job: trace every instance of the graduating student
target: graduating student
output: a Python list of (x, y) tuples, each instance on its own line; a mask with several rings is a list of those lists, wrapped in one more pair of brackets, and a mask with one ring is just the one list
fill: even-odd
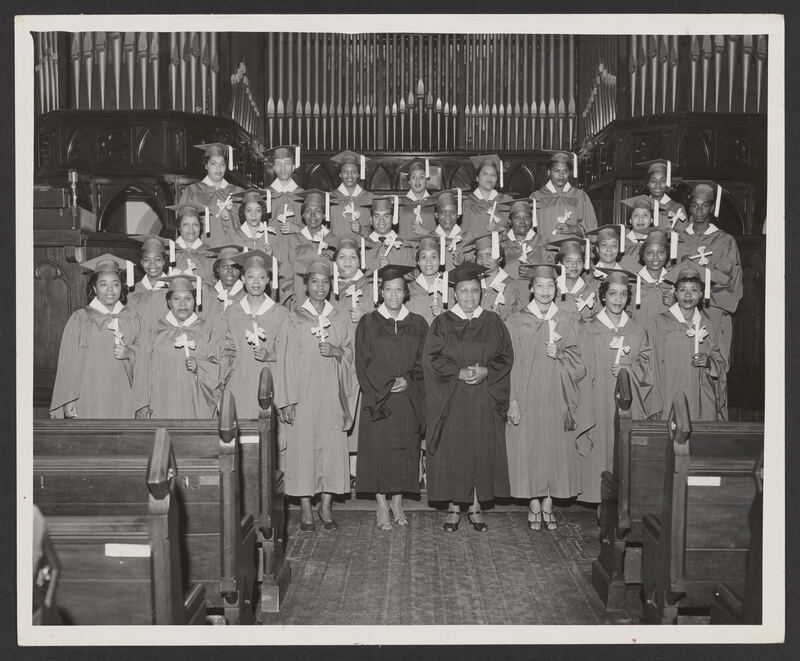
[(264, 366), (269, 367), (274, 376), (279, 369), (276, 342), (280, 327), (288, 315), (286, 308), (277, 304), (269, 295), (272, 291), (271, 282), (275, 264), (274, 258), (261, 251), (249, 251), (230, 258), (241, 267), (241, 277), (246, 294), (223, 311), (220, 336), (223, 342), (220, 359), (222, 384), (233, 393), (239, 418), (257, 418), (260, 410), (257, 396), (260, 374)]
[(630, 227), (625, 236), (625, 248), (619, 260), (623, 269), (635, 272), (639, 270), (640, 247), (647, 235), (650, 227), (653, 226), (653, 202), (649, 196), (639, 195), (622, 201), (623, 207), (628, 210), (627, 223)]
[(394, 196), (373, 196), (371, 203), (371, 212), (370, 216), (372, 232), (364, 232), (373, 249), (367, 255), (366, 267), (370, 272), (391, 264), (396, 265), (413, 266), (415, 262), (415, 250), (411, 245), (407, 245), (397, 234), (393, 227), (393, 219), (397, 218), (394, 203)]
[[(201, 228), (205, 223), (205, 209), (199, 208), (192, 204), (179, 204), (166, 207), (175, 212), (178, 237), (175, 242), (175, 264), (169, 271), (170, 275), (181, 274), (192, 276), (198, 276), (203, 280), (211, 281), (213, 277), (213, 256), (209, 251), (210, 246), (203, 241), (201, 234)], [(222, 245), (227, 242), (221, 242), (217, 245)]]
[(445, 262), (445, 255), (440, 250), (440, 241), (432, 235), (419, 239), (416, 256), (419, 273), (408, 285), (409, 293), (409, 298), (406, 304), (409, 310), (423, 317), (429, 325), (445, 308), (450, 293), (440, 272), (440, 268)]
[(228, 242), (245, 247), (249, 250), (257, 249), (271, 254), (277, 238), (275, 229), (268, 225), (266, 215), (266, 206), (263, 194), (258, 190), (248, 190), (236, 194), (233, 199), (238, 205), (237, 223), (229, 222), (224, 225)]
[(214, 284), (203, 282), (204, 289), (202, 293), (203, 303), (203, 312), (202, 317), (215, 324), (221, 320), (224, 312), (246, 295), (243, 282), (241, 278), (241, 267), (234, 259), (243, 251), (239, 245), (227, 245), (209, 249), (217, 257), (213, 263)]
[[(377, 504), (377, 525), (382, 530), (392, 529), (391, 521), (400, 526), (409, 525), (402, 506), (402, 493), (419, 493), (419, 458), (421, 437), (426, 423), (422, 357), (428, 325), (423, 318), (410, 312), (403, 303), (407, 295), (406, 274), (413, 271), (413, 267), (390, 265), (379, 270), (381, 303), (376, 310), (362, 318), (358, 325), (355, 340), (356, 351), (355, 362), (357, 377), (363, 394), (359, 433), (359, 466), (356, 484), (358, 492), (375, 493)], [(391, 494), (391, 518), (386, 499), (386, 494)]]
[(361, 187), (358, 182), (364, 180), (366, 176), (366, 165), (367, 157), (349, 150), (345, 150), (337, 154), (330, 159), (338, 164), (338, 172), (341, 182), (340, 186), (330, 193), (332, 203), (330, 224), (332, 232), (336, 235), (343, 235), (349, 233), (360, 233), (370, 225), (369, 213), (364, 212), (363, 207), (369, 207), (372, 195)]
[(204, 419), (211, 418), (215, 413), (220, 384), (219, 355), (219, 342), (211, 322), (202, 319), (195, 313), (197, 280), (181, 274), (162, 278), (169, 284), (166, 299), (168, 310), (155, 326), (148, 329), (142, 343), (142, 357), (147, 377), (138, 381), (136, 401), (144, 404), (144, 408), (137, 413), (137, 418), (171, 418)]
[(641, 268), (637, 271), (638, 281), (637, 286), (639, 290), (638, 303), (630, 307), (630, 311), (634, 319), (645, 327), (649, 327), (658, 315), (668, 310), (675, 302), (674, 290), (671, 284), (666, 281), (670, 242), (670, 234), (667, 230), (653, 227), (649, 231), (643, 243), (639, 247)]
[(453, 286), (456, 305), (434, 319), (426, 339), (423, 364), (426, 394), (427, 416), (426, 436), (428, 501), (450, 503), (443, 529), (449, 532), (457, 530), (461, 519), (460, 504), (469, 502), (468, 519), (474, 528), (482, 532), (489, 529), (481, 514), (480, 503), (509, 495), (505, 435), (505, 417), (508, 407), (510, 376), (514, 355), (508, 331), (499, 316), (480, 307), (480, 276), (486, 269), (471, 262), (465, 262), (448, 273), (449, 283)]
[(636, 164), (647, 169), (646, 189), (652, 204), (658, 201), (660, 218), (663, 217), (663, 223), (660, 219), (658, 227), (666, 227), (681, 232), (686, 226), (688, 219), (685, 209), (681, 203), (670, 198), (668, 194), (672, 184), (671, 170), (673, 165), (668, 159), (656, 159)]
[(634, 420), (644, 420), (661, 411), (662, 407), (656, 393), (651, 392), (654, 380), (652, 348), (646, 328), (630, 317), (625, 310), (631, 297), (631, 287), (637, 276), (627, 271), (609, 270), (607, 277), (600, 286), (599, 299), (603, 306), (595, 316), (584, 321), (579, 327), (580, 352), (588, 373), (581, 386), (577, 431), (577, 444), (580, 466), (579, 500), (589, 503), (600, 503), (602, 471), (613, 470), (614, 448), (614, 423), (616, 378), (623, 366), (631, 376), (633, 400), (631, 412)]
[(462, 226), (463, 230), (475, 236), (487, 233), (496, 229), (503, 230), (507, 228), (508, 224), (507, 212), (499, 205), (510, 200), (510, 196), (498, 191), (495, 186), (502, 188), (502, 178), (503, 164), (499, 156), (495, 154), (469, 157), (476, 170), (477, 188), (463, 199), (463, 213)]
[(707, 266), (723, 275), (712, 284), (710, 303), (703, 309), (720, 332), (719, 346), (727, 365), (729, 361), (733, 327), (732, 316), (736, 311), (743, 292), (741, 260), (735, 238), (711, 222), (717, 217), (723, 189), (712, 181), (683, 181), (688, 185), (694, 186), (691, 196), (689, 209), (690, 221), (680, 235), (681, 241), (679, 253), (679, 260), (687, 258), (701, 266)]
[(120, 271), (126, 271), (132, 276), (132, 263), (109, 254), (104, 254), (82, 263), (82, 267), (92, 272), (87, 287), (88, 305), (74, 312), (67, 321), (61, 340), (55, 381), (49, 414), (54, 418), (132, 418), (142, 405), (134, 398), (134, 384), (141, 377), (142, 365), (137, 356), (143, 331), (143, 322), (139, 314), (126, 307), (127, 285), (120, 276)]
[(506, 435), (509, 477), (512, 497), (529, 499), (528, 527), (533, 530), (541, 530), (543, 524), (549, 530), (555, 530), (558, 524), (554, 514), (552, 498), (568, 498), (576, 496), (580, 489), (575, 442), (575, 425), (578, 403), (579, 384), (585, 374), (572, 319), (560, 310), (554, 302), (557, 294), (556, 269), (553, 265), (535, 265), (530, 285), (533, 298), (528, 305), (508, 318), (508, 325), (515, 356), (511, 376), (510, 402), (507, 411), (508, 425)]
[(595, 239), (594, 250), (597, 260), (587, 277), (593, 278), (597, 286), (606, 278), (606, 272), (602, 269), (611, 270), (623, 270), (618, 260), (621, 255), (621, 244), (620, 240), (621, 226), (613, 225), (604, 225), (594, 230), (588, 231), (586, 235)]
[(597, 228), (596, 216), (591, 201), (586, 193), (569, 182), (570, 175), (577, 177), (577, 160), (574, 154), (562, 152), (554, 152), (547, 165), (548, 181), (544, 186), (533, 193), (530, 197), (539, 203), (538, 231), (546, 239), (557, 238), (556, 234), (575, 234), (582, 236), (585, 231)]
[(352, 326), (348, 318), (327, 301), (331, 289), (332, 267), (328, 258), (312, 256), (294, 266), (303, 276), (308, 296), (284, 321), (277, 343), (278, 363), (275, 375), (275, 404), (285, 428), (286, 443), (285, 482), (287, 495), (301, 497), (300, 531), (310, 531), (315, 528), (310, 499), (321, 492), (321, 503), (318, 515), (326, 530), (334, 530), (338, 527), (331, 510), (333, 495), (350, 492), (347, 431), (352, 426), (358, 386), (355, 374)]
[(527, 281), (512, 277), (503, 267), (505, 263), (505, 256), (499, 240), (499, 232), (473, 238), (463, 246), (466, 251), (474, 250), (474, 261), (486, 269), (480, 281), (482, 290), (481, 303), (483, 308), (496, 313), (505, 321), (511, 313), (517, 311), (528, 304), (530, 297)]
[(289, 234), (297, 232), (303, 228), (300, 192), (304, 192), (293, 179), (293, 173), (300, 165), (300, 145), (289, 145), (275, 147), (265, 151), (276, 177), (267, 188), (270, 199), (271, 214), (269, 224), (282, 234)]
[(138, 312), (147, 326), (155, 325), (166, 313), (167, 309), (165, 297), (168, 285), (166, 281), (160, 280), (166, 273), (168, 239), (153, 235), (144, 236), (140, 235), (130, 237), (142, 243), (141, 251), (140, 264), (144, 272), (144, 277), (135, 285), (135, 289), (128, 294), (127, 301), (127, 306), (130, 310)]
[(528, 198), (520, 198), (504, 203), (503, 208), (508, 208), (510, 227), (503, 237), (501, 245), (505, 253), (505, 269), (513, 277), (529, 279), (528, 269), (530, 264), (547, 262), (546, 242), (533, 226), (532, 200)]
[(655, 318), (650, 329), (654, 352), (655, 384), (660, 399), (663, 404), (663, 419), (668, 416), (674, 396), (681, 391), (687, 396), (691, 420), (725, 420), (727, 416), (726, 398), (727, 394), (726, 381), (727, 363), (720, 346), (721, 332), (713, 321), (702, 309), (705, 281), (708, 276), (712, 283), (718, 278), (725, 280), (722, 273), (686, 260), (669, 270), (667, 280), (674, 284), (677, 302)]
[(464, 242), (472, 238), (471, 234), (463, 231), (459, 223), (458, 194), (448, 190), (436, 194), (430, 197), (427, 203), (433, 206), (436, 226), (432, 234), (419, 234), (418, 239), (427, 236), (435, 238), (439, 243), (441, 252), (445, 257), (443, 264), (447, 271), (464, 262), (464, 255), (462, 250)]
[(430, 176), (430, 163), (428, 159), (415, 158), (402, 165), (399, 170), (408, 174), (409, 189), (403, 197), (399, 212), (399, 227), (397, 232), (402, 240), (410, 239), (423, 233), (429, 233), (435, 230), (436, 223), (431, 205), (422, 205), (423, 200), (429, 198), (430, 194), (427, 190), (427, 182)]
[(209, 234), (206, 239), (207, 244), (212, 247), (228, 243), (223, 223), (231, 223), (236, 211), (232, 197), (243, 189), (225, 180), (226, 169), (232, 169), (233, 165), (232, 147), (221, 143), (194, 145), (203, 152), (203, 165), (207, 173), (203, 180), (192, 184), (185, 188), (179, 201), (181, 205), (191, 204), (201, 209), (205, 207), (209, 209)]
[(582, 319), (588, 319), (597, 312), (600, 307), (597, 297), (598, 281), (591, 277), (584, 278), (587, 261), (586, 251), (588, 240), (579, 238), (575, 236), (569, 236), (564, 238), (550, 241), (547, 246), (558, 248), (558, 255), (554, 258), (560, 272), (557, 279), (557, 284), (559, 295), (555, 298), (556, 305), (576, 322)]

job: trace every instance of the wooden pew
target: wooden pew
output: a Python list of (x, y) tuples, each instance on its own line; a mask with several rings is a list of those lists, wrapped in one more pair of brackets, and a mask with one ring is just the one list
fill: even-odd
[[(663, 503), (660, 514), (648, 514), (643, 518), (642, 586), (645, 624), (676, 624), (680, 608), (710, 609), (714, 584), (726, 579), (737, 592), (744, 587), (746, 553), (750, 546), (750, 528), (746, 521), (756, 495), (755, 470), (763, 449), (763, 436), (745, 441), (723, 437), (697, 439), (691, 431), (677, 433), (672, 443), (667, 445)], [(673, 414), (680, 428), (691, 428), (685, 396), (680, 392), (673, 403)], [(727, 423), (717, 423), (723, 430)]]
[(763, 454), (755, 473), (757, 495), (750, 512), (751, 541), (747, 559), (747, 568), (743, 593), (736, 591), (729, 582), (716, 584), (713, 588), (713, 598), (711, 606), (711, 624), (762, 624), (763, 549)]
[(239, 427), (232, 395), (223, 393), (220, 421), (128, 420), (92, 420), (36, 421), (34, 428), (34, 499), (46, 515), (86, 514), (94, 511), (127, 515), (135, 512), (141, 487), (135, 478), (148, 454), (154, 428), (164, 426), (169, 428), (175, 454), (178, 458), (177, 492), (181, 516), (183, 582), (201, 583), (205, 588), (208, 607), (222, 609), (230, 623), (249, 624), (255, 621), (258, 563), (256, 547), (256, 532), (253, 516), (242, 512), (240, 489), (243, 462), (239, 455)]
[(617, 379), (616, 391), (614, 470), (602, 474), (600, 520), (600, 551), (592, 566), (592, 580), (594, 588), (609, 610), (624, 608), (627, 589), (641, 585), (642, 521), (646, 514), (661, 512), (665, 471), (664, 457), (667, 449), (678, 437), (691, 431), (693, 440), (700, 442), (725, 440), (734, 448), (750, 447), (753, 442), (763, 442), (763, 423), (688, 422), (688, 416), (671, 416), (669, 420), (652, 421), (632, 420), (630, 412), (632, 394), (629, 374), (623, 367)]
[[(63, 567), (59, 583), (60, 608), (66, 624), (87, 625), (110, 624), (205, 624), (205, 587), (195, 584), (185, 595), (182, 587), (180, 550), (178, 542), (179, 512), (175, 494), (176, 468), (168, 432), (162, 428), (156, 434), (145, 471), (137, 471), (141, 490), (146, 496), (138, 506), (141, 512), (128, 514), (59, 515), (46, 518), (50, 537)], [(87, 480), (85, 487), (90, 490), (94, 483)]]
[(34, 546), (33, 575), (33, 591), (32, 602), (33, 610), (32, 621), (33, 625), (54, 625), (62, 623), (56, 600), (57, 587), (61, 571), (61, 565), (57, 553), (47, 530), (45, 521), (39, 509), (34, 505), (33, 542)]

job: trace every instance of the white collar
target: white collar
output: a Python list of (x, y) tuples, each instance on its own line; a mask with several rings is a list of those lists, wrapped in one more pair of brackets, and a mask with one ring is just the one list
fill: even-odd
[(605, 307), (595, 316), (603, 325), (612, 330), (617, 331), (621, 328), (625, 327), (629, 319), (629, 315), (624, 311), (621, 313), (619, 325), (615, 325), (608, 315)]
[(406, 195), (407, 198), (413, 201), (418, 202), (427, 198), (430, 197), (430, 193), (427, 190), (423, 191), (423, 194), (421, 198), (417, 198), (414, 192), (410, 188)]
[(443, 281), (441, 277), (437, 275), (434, 281), (433, 285), (429, 285), (425, 275), (421, 273), (419, 273), (415, 280), (427, 293), (432, 293), (435, 291), (441, 291)]
[(369, 235), (369, 239), (375, 242), (379, 242), (380, 238), (384, 238), (388, 242), (393, 242), (397, 237), (396, 233), (392, 228), (388, 233), (384, 235), (379, 235), (375, 230)]
[(665, 193), (662, 196), (658, 201), (660, 205), (664, 205), (672, 201), (670, 197)]
[[(545, 187), (547, 190), (554, 194), (559, 194), (552, 182), (549, 179)], [(565, 193), (570, 191), (572, 187), (569, 181), (564, 186), (561, 192)]]
[(359, 268), (351, 278), (345, 279), (340, 273), (340, 278), (344, 283), (348, 283), (353, 284), (359, 281), (364, 277), (364, 273)]
[(293, 192), (298, 188), (298, 184), (292, 179), (291, 179), (286, 183), (281, 182), (277, 177), (270, 185), (270, 188), (279, 193)]
[(165, 317), (166, 321), (171, 325), (178, 328), (184, 328), (190, 326), (196, 322), (199, 318), (195, 312), (194, 312), (181, 324), (175, 317), (172, 311), (170, 310)]
[(541, 320), (551, 320), (559, 310), (558, 306), (552, 301), (547, 311), (544, 315), (540, 311), (537, 303), (534, 298), (526, 307), (535, 317)]
[(254, 313), (252, 312), (248, 302), (247, 296), (244, 296), (239, 302), (241, 307), (247, 315), (257, 317), (263, 315), (273, 307), (275, 303), (269, 296), (265, 296), (265, 300)]
[(207, 186), (215, 188), (216, 190), (220, 190), (228, 186), (228, 182), (223, 178), (219, 184), (213, 182), (208, 175), (201, 182)]
[(183, 237), (178, 237), (175, 243), (181, 248), (185, 250), (190, 249), (195, 250), (204, 244), (200, 238), (199, 238), (194, 241), (191, 245), (187, 245)]
[(112, 311), (109, 311), (106, 306), (99, 302), (98, 298), (93, 298), (89, 305), (93, 309), (103, 314), (117, 315), (124, 309), (124, 305), (119, 301), (116, 302), (114, 306)]
[(644, 241), (646, 237), (641, 238), (637, 237), (635, 232), (634, 230), (630, 230), (626, 235), (627, 240), (635, 243), (639, 243)]
[(520, 243), (532, 240), (535, 236), (536, 232), (533, 228), (530, 228), (527, 233), (523, 239), (518, 239), (514, 233), (513, 229), (509, 229), (507, 233), (507, 238), (511, 241)]
[[(678, 322), (685, 325), (688, 325), (681, 311), (678, 303), (674, 303), (669, 309), (669, 311)], [(691, 326), (698, 327), (700, 324), (702, 318), (699, 310), (695, 307), (691, 322)]]
[[(466, 316), (466, 314), (458, 303), (457, 303), (449, 310), (458, 317), (463, 320), (469, 320), (470, 318)], [(479, 304), (474, 310), (471, 318), (474, 319), (478, 318), (483, 310)]]
[(495, 199), (498, 195), (498, 191), (494, 189), (491, 191), (488, 198), (485, 198), (482, 193), (480, 188), (476, 188), (473, 192), (474, 196), (481, 200), (485, 200), (491, 201)]
[[(714, 224), (709, 222), (709, 226), (703, 234), (705, 236), (712, 234), (718, 231), (720, 229)], [(695, 235), (694, 227), (694, 222), (685, 229), (686, 234)]]
[(241, 280), (237, 280), (231, 288), (230, 290), (225, 290), (223, 285), (222, 285), (221, 281), (217, 281), (214, 286), (214, 288), (218, 294), (223, 295), (229, 297), (233, 296), (243, 289), (243, 284)]
[(150, 291), (164, 288), (168, 286), (166, 282), (159, 280), (157, 280), (155, 285), (151, 285), (149, 280), (149, 276), (145, 275), (145, 277), (139, 282), (145, 289)]
[(662, 269), (658, 280), (653, 279), (646, 267), (642, 267), (638, 274), (644, 282), (646, 282), (649, 284), (659, 284), (664, 281), (664, 279), (667, 273), (666, 269), (662, 267)]
[(377, 309), (378, 313), (386, 319), (390, 319), (396, 321), (401, 321), (405, 319), (409, 314), (409, 312), (405, 305), (402, 305), (400, 310), (396, 319), (392, 317), (385, 305), (385, 303), (381, 303), (381, 305)]
[(572, 288), (568, 291), (566, 283), (566, 278), (562, 278), (559, 274), (557, 277), (557, 283), (559, 287), (560, 292), (567, 294), (573, 294), (578, 295), (586, 286), (585, 282), (580, 275), (576, 281)]
[(314, 317), (322, 316), (327, 317), (333, 312), (334, 312), (335, 308), (331, 305), (329, 301), (324, 301), (324, 305), (323, 310), (321, 314), (317, 312), (313, 305), (307, 297), (304, 303), (300, 307)]
[[(251, 226), (246, 222), (241, 224), (240, 228), (243, 234), (244, 234), (249, 238), (254, 239), (261, 238), (257, 235), (254, 235)], [(266, 224), (262, 221), (259, 225), (259, 229), (256, 230), (262, 237), (266, 234)]]
[(461, 226), (456, 225), (451, 229), (449, 233), (446, 233), (441, 226), (437, 224), (435, 231), (439, 236), (443, 236), (447, 238), (455, 238), (460, 234), (462, 230)]
[(321, 225), (318, 231), (318, 238), (314, 238), (311, 233), (307, 225), (304, 225), (300, 232), (304, 237), (313, 242), (317, 242), (324, 238), (329, 232), (327, 228)]
[(364, 192), (360, 185), (356, 184), (354, 191), (351, 195), (348, 191), (342, 182), (336, 190), (343, 195), (347, 197), (356, 197), (360, 195), (360, 194)]
[(501, 267), (491, 282), (487, 282), (486, 278), (483, 278), (481, 281), (485, 288), (490, 287), (496, 291), (499, 291), (496, 286), (497, 286), (504, 282), (509, 276)]

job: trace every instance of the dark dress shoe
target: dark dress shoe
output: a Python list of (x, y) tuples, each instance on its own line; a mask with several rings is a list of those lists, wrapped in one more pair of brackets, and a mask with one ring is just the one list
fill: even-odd
[(338, 524), (333, 518), (329, 521), (325, 521), (322, 516), (321, 511), (318, 510), (318, 514), (319, 518), (322, 523), (325, 530), (333, 531), (338, 529)]
[(312, 532), (316, 529), (313, 520), (309, 523), (304, 522), (301, 520), (299, 525), (300, 531), (305, 532)]
[(468, 517), (469, 521), (475, 530), (479, 532), (485, 532), (488, 530), (488, 526), (485, 522), (481, 521), (479, 522), (473, 521), (473, 517), (481, 512), (469, 512)]
[[(462, 514), (458, 513), (458, 518), (455, 522), (451, 522), (447, 521), (445, 522), (443, 527), (446, 532), (454, 532), (458, 530), (461, 519), (461, 515)], [(454, 511), (450, 513), (455, 513)]]

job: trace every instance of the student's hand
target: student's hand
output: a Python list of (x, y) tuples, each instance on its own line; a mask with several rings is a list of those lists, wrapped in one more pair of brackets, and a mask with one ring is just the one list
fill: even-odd
[(555, 359), (557, 357), (558, 349), (557, 345), (554, 343), (546, 343), (546, 355), (551, 358)]
[(349, 312), (350, 318), (353, 323), (358, 323), (364, 314), (364, 311), (360, 308), (356, 307), (356, 308), (351, 307)]
[(361, 226), (356, 217), (353, 213), (354, 218), (350, 223), (350, 227), (351, 231), (357, 234), (361, 234)]
[(662, 304), (668, 307), (674, 304), (676, 300), (674, 287), (671, 287), (667, 290), (662, 290)]
[(185, 364), (186, 368), (189, 372), (196, 373), (198, 367), (196, 357), (190, 356), (185, 358)]
[(465, 261), (465, 256), (461, 251), (457, 250), (452, 253), (452, 259), (454, 266), (459, 265)]
[(394, 384), (391, 390), (392, 393), (397, 393), (405, 391), (407, 388), (407, 383), (404, 377), (395, 377)]
[(621, 366), (622, 365), (617, 364), (613, 364), (611, 367), (611, 372), (614, 377), (617, 377), (619, 373)]
[(63, 407), (64, 415), (65, 418), (77, 418), (78, 414), (77, 413), (77, 408), (76, 401), (66, 403)]
[(697, 367), (701, 367), (706, 368), (710, 367), (710, 356), (705, 353), (697, 353), (692, 356), (692, 366)]
[(122, 343), (121, 344), (115, 345), (113, 349), (114, 357), (118, 360), (129, 360), (132, 355), (132, 351), (126, 344)]
[(477, 364), (469, 367), (470, 375), (465, 381), (468, 385), (477, 385), (487, 378), (488, 374), (488, 369), (485, 367)]
[(223, 208), (219, 210), (218, 217), (218, 218), (222, 220), (227, 221), (229, 220), (229, 214), (227, 209)]
[(325, 357), (331, 357), (336, 358), (341, 357), (343, 353), (342, 349), (338, 346), (333, 345), (328, 342), (321, 342), (319, 345), (319, 350), (321, 355)]
[(432, 302), (430, 307), (432, 312), (433, 316), (438, 316), (443, 310), (441, 302), (437, 296), (436, 302)]
[(259, 345), (253, 347), (253, 351), (255, 360), (259, 362), (266, 362), (268, 352), (266, 348), (263, 344), (259, 343)]
[(518, 276), (520, 279), (529, 280), (531, 276), (532, 267), (530, 265), (519, 263), (518, 268)]
[(152, 414), (152, 409), (147, 405), (135, 411), (135, 419), (149, 419)]
[(301, 230), (293, 223), (289, 222), (280, 222), (279, 227), (281, 234), (286, 235), (297, 233)]
[(296, 404), (290, 404), (280, 409), (278, 413), (280, 421), (286, 424), (290, 425), (294, 424)]
[(571, 232), (569, 232), (567, 223), (557, 223), (554, 227), (554, 232), (558, 234), (567, 234)]
[(509, 402), (509, 406), (507, 414), (507, 421), (516, 426), (520, 424), (521, 418), (521, 413), (519, 409), (518, 403), (516, 400), (512, 400)]

